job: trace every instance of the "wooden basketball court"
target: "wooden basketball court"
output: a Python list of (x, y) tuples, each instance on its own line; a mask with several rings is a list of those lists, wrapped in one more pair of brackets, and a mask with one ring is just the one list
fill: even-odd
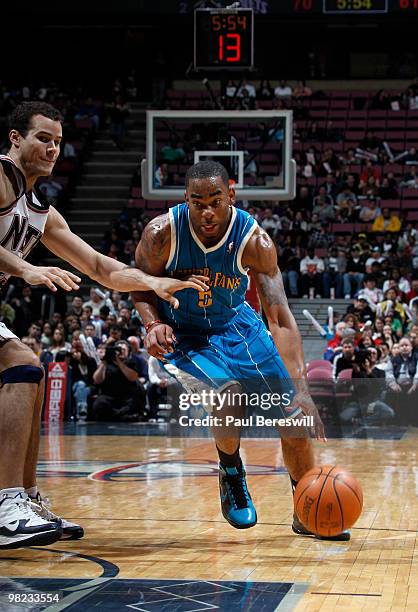
[[(418, 524), (418, 481), (417, 430), (392, 430), (383, 435), (373, 428), (351, 438), (331, 439), (326, 445), (316, 444), (317, 464), (342, 464), (355, 474), (364, 490), (364, 509), (348, 543), (326, 542), (294, 535), (291, 530), (292, 512), (291, 490), (277, 438), (243, 439), (241, 452), (247, 467), (249, 486), (260, 520), (252, 530), (236, 530), (226, 523), (220, 512), (217, 478), (217, 457), (211, 439), (169, 437), (166, 425), (127, 425), (65, 424), (64, 430), (43, 434), (40, 469), (41, 490), (53, 499), (53, 510), (85, 526), (84, 540), (57, 543), (51, 546), (0, 552), (0, 610), (143, 610), (147, 611), (238, 610), (294, 610), (299, 611), (352, 610), (400, 611), (418, 609), (418, 557), (416, 545)], [(59, 592), (60, 604), (11, 604), (6, 593), (30, 593)]]

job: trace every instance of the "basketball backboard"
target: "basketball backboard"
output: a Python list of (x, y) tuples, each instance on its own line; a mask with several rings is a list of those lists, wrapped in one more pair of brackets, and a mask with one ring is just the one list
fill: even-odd
[(291, 158), (292, 150), (292, 111), (202, 110), (160, 110), (147, 112), (146, 158), (142, 163), (142, 192), (145, 199), (180, 201), (184, 195), (184, 179), (187, 168), (199, 160), (212, 159), (225, 165), (235, 185), (238, 199), (253, 200), (289, 200), (295, 198), (296, 164)]

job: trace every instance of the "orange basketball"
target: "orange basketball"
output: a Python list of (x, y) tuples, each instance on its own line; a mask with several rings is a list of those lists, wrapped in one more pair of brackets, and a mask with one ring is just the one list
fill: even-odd
[(318, 535), (325, 536), (334, 536), (353, 526), (361, 514), (363, 503), (363, 496), (361, 486), (355, 477), (341, 466), (324, 465), (315, 467), (306, 473), (299, 481), (294, 494), (294, 501), (295, 511), (299, 519), (308, 530)]

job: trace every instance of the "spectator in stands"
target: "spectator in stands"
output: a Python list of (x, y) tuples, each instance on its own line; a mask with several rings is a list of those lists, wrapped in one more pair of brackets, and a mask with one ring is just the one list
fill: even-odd
[(365, 197), (369, 199), (373, 199), (377, 198), (378, 190), (378, 184), (376, 183), (376, 179), (372, 176), (370, 176), (365, 184), (364, 183), (362, 187), (360, 187), (360, 194)]
[(96, 361), (85, 353), (80, 342), (75, 342), (71, 349), (71, 355), (69, 363), (71, 370), (72, 389), (75, 406), (75, 413), (76, 419), (85, 420), (87, 417), (87, 402), (92, 390), (94, 372), (96, 371), (97, 365)]
[(97, 328), (93, 323), (89, 322), (88, 322), (84, 325), (83, 330), (83, 334), (86, 340), (90, 338), (96, 348), (101, 344), (101, 339), (97, 334)]
[(381, 186), (378, 189), (377, 196), (383, 200), (394, 199), (398, 198), (398, 191), (390, 182), (387, 176), (383, 178)]
[(51, 346), (53, 333), (51, 324), (48, 322), (43, 323), (42, 333), (40, 338), (40, 342), (42, 349), (49, 348), (47, 347)]
[(372, 232), (382, 232), (386, 231), (393, 232), (399, 232), (401, 228), (401, 223), (399, 218), (395, 210), (390, 211), (387, 207), (382, 210), (382, 215), (378, 216), (373, 223), (372, 228)]
[(272, 208), (266, 208), (264, 213), (263, 218), (260, 224), (263, 229), (264, 229), (274, 240), (278, 232), (282, 228), (280, 219), (279, 219), (278, 215), (273, 214)]
[[(386, 335), (386, 327), (389, 326), (394, 337), (396, 342), (402, 337), (403, 333), (402, 334), (403, 326), (401, 320), (397, 317), (395, 317), (391, 314), (387, 314), (381, 313), (384, 319), (385, 325), (384, 332)], [(388, 345), (390, 340), (387, 339)]]
[(170, 143), (162, 147), (161, 152), (161, 157), (164, 162), (173, 163), (180, 163), (186, 158), (186, 154), (177, 137), (170, 135)]
[(364, 138), (360, 142), (358, 148), (363, 152), (365, 151), (372, 154), (377, 156), (377, 154), (382, 146), (382, 140), (376, 136), (373, 130), (368, 130)]
[(313, 92), (311, 88), (306, 85), (306, 81), (304, 80), (298, 80), (295, 87), (293, 90), (292, 94), (294, 99), (298, 100), (299, 99), (303, 99), (303, 100), (311, 97)]
[(238, 90), (237, 95), (237, 97), (241, 97), (241, 98), (245, 97), (256, 98), (256, 89), (253, 83), (249, 82), (245, 77), (242, 81), (241, 85)]
[(407, 150), (407, 154), (403, 159), (404, 163), (408, 164), (409, 163), (418, 163), (418, 152), (416, 148), (417, 147), (411, 147)]
[(60, 328), (56, 328), (53, 333), (51, 342), (48, 348), (49, 352), (54, 356), (60, 351), (70, 352), (71, 348), (70, 343), (65, 341), (65, 334)]
[(278, 85), (274, 90), (274, 94), (276, 98), (280, 99), (285, 102), (289, 102), (292, 96), (292, 89), (288, 84), (286, 80), (280, 80)]
[(93, 101), (92, 97), (88, 97), (85, 101), (82, 102), (79, 109), (74, 118), (77, 120), (80, 119), (89, 119), (91, 122), (94, 130), (97, 131), (100, 126), (100, 112), (97, 106)]
[(371, 110), (389, 110), (391, 107), (391, 99), (387, 91), (383, 89), (380, 89), (373, 95), (370, 101), (369, 108)]
[(128, 103), (124, 99), (122, 95), (118, 94), (111, 103), (106, 106), (109, 119), (109, 131), (110, 137), (114, 143), (120, 150), (124, 149), (126, 129), (126, 121), (130, 113), (130, 108)]
[(325, 222), (320, 224), (319, 229), (312, 227), (310, 233), (308, 241), (308, 246), (316, 248), (327, 248), (331, 246), (335, 241), (335, 237), (331, 231), (331, 227), (329, 223)]
[(363, 280), (365, 272), (365, 266), (360, 254), (359, 248), (353, 248), (351, 252), (351, 256), (348, 258), (346, 272), (344, 275), (343, 280), (345, 299), (350, 299), (354, 294), (360, 290)]
[(333, 361), (333, 376), (334, 380), (337, 380), (339, 375), (342, 370), (353, 369), (355, 362), (355, 343), (351, 338), (347, 337), (342, 340), (341, 345), (342, 350), (335, 357)]
[(332, 148), (327, 148), (324, 152), (321, 159), (318, 169), (318, 176), (325, 176), (328, 174), (335, 174), (339, 171), (340, 165), (339, 161), (337, 156)]
[(15, 309), (9, 304), (0, 296), (0, 322), (2, 322), (7, 326), (12, 328), (16, 315)]
[[(170, 375), (155, 357), (150, 356), (148, 362), (149, 385), (147, 392), (149, 407), (149, 422), (164, 421), (163, 416), (157, 419), (160, 406), (170, 404), (173, 409), (177, 408), (179, 403), (179, 385), (176, 379)], [(175, 414), (175, 410), (171, 413)]]
[(136, 336), (129, 336), (128, 339), (131, 351), (131, 358), (135, 360), (138, 366), (139, 380), (144, 386), (149, 379), (148, 366), (148, 362), (149, 356), (146, 350), (140, 348), (140, 339)]
[(390, 278), (385, 281), (382, 288), (383, 292), (386, 292), (389, 288), (393, 288), (397, 289), (404, 295), (400, 296), (408, 301), (406, 296), (407, 296), (410, 290), (410, 284), (407, 278), (401, 275), (400, 269), (396, 268), (392, 270)]
[[(381, 250), (379, 246), (375, 246), (373, 249), (372, 253), (367, 258), (365, 262), (365, 269), (367, 274), (371, 274), (372, 272), (372, 265), (377, 262), (377, 263), (382, 264), (384, 260), (385, 262), (386, 257), (381, 253)], [(363, 254), (363, 260), (365, 256)]]
[(334, 221), (335, 215), (334, 204), (332, 198), (328, 195), (326, 193), (325, 187), (320, 187), (318, 195), (314, 197), (313, 202), (313, 208), (312, 212), (317, 215), (321, 223), (325, 222)]
[(381, 289), (377, 287), (376, 279), (372, 274), (367, 274), (364, 278), (363, 283), (363, 287), (358, 294), (358, 298), (364, 297), (367, 301), (369, 305), (373, 312), (376, 312), (377, 304), (383, 300), (383, 293)]
[(300, 261), (300, 269), (301, 279), (300, 277), (302, 295), (305, 298), (314, 291), (316, 297), (321, 297), (323, 292), (323, 273), (325, 269), (324, 260), (316, 256), (315, 253), (314, 248), (308, 247), (306, 256)]
[(70, 309), (68, 312), (69, 315), (74, 315), (78, 317), (81, 317), (82, 313), (83, 303), (83, 299), (81, 295), (75, 295), (72, 300)]
[(353, 148), (349, 148), (344, 154), (339, 157), (340, 162), (345, 166), (356, 165), (360, 162), (356, 156), (355, 151)]
[(271, 85), (269, 80), (261, 80), (260, 83), (259, 88), (257, 92), (257, 99), (260, 100), (272, 100), (274, 96), (274, 91)]
[(388, 397), (388, 401), (394, 407), (401, 424), (416, 424), (418, 419), (417, 402), (417, 396), (416, 391), (418, 387), (418, 380), (417, 355), (413, 353), (411, 341), (408, 337), (403, 337), (399, 342), (399, 354), (391, 358), (388, 363), (386, 371), (386, 380), (391, 392)]
[(408, 167), (408, 171), (405, 173), (403, 178), (400, 183), (400, 187), (405, 188), (411, 188), (418, 189), (418, 176), (415, 164)]
[(41, 193), (44, 194), (46, 201), (50, 204), (54, 204), (58, 208), (60, 204), (60, 196), (64, 190), (63, 185), (56, 181), (51, 178), (48, 180), (41, 181), (38, 183), (38, 187)]
[(37, 339), (33, 337), (25, 336), (21, 338), (22, 342), (22, 343), (31, 348), (34, 353), (37, 357), (40, 357), (41, 351), (41, 346)]
[(350, 304), (347, 309), (347, 313), (351, 313), (355, 315), (357, 319), (360, 323), (365, 323), (373, 320), (374, 314), (366, 298), (364, 296), (362, 297), (355, 298), (354, 304)]
[(317, 121), (312, 121), (309, 126), (306, 133), (305, 139), (310, 142), (322, 142), (323, 140), (323, 130), (319, 125)]
[(127, 421), (138, 420), (144, 409), (144, 390), (138, 381), (139, 375), (137, 363), (130, 356), (129, 343), (119, 340), (113, 347), (107, 346), (101, 362), (93, 374), (93, 383), (99, 387), (99, 394), (93, 403), (92, 410), (94, 420), (122, 420)]
[(360, 179), (359, 186), (360, 189), (367, 184), (370, 177), (373, 177), (375, 180), (375, 185), (379, 186), (381, 179), (381, 173), (379, 168), (370, 160), (368, 160), (365, 166), (360, 175)]
[(161, 160), (157, 165), (154, 175), (154, 187), (160, 188), (165, 186), (167, 182), (168, 178), (168, 167), (166, 163)]
[(92, 310), (92, 317), (98, 317), (101, 306), (107, 305), (112, 311), (112, 305), (111, 301), (103, 290), (98, 287), (94, 287), (90, 289), (90, 300), (83, 303), (83, 311), (86, 307), (90, 307)]
[(328, 256), (325, 261), (325, 271), (323, 276), (324, 298), (336, 298), (338, 299), (343, 297), (343, 276), (345, 269), (346, 261), (340, 257), (337, 247), (331, 247), (328, 253)]
[(412, 301), (417, 299), (418, 297), (418, 278), (412, 278), (410, 291), (407, 293), (406, 298), (407, 302), (411, 308), (411, 303)]
[(406, 305), (402, 301), (400, 293), (398, 289), (394, 287), (387, 289), (384, 295), (384, 300), (380, 302), (377, 306), (376, 312), (378, 317), (386, 316), (390, 315), (400, 320), (403, 326), (405, 324), (408, 316), (406, 309)]

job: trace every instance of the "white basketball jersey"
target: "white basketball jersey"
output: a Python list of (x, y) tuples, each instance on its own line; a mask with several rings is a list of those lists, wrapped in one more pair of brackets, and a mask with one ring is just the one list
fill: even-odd
[[(10, 157), (0, 155), (0, 162), (6, 175), (14, 187), (16, 198), (12, 203), (4, 208), (0, 208), (0, 246), (22, 258), (26, 258), (42, 237), (47, 219), (49, 208), (49, 204), (39, 199), (32, 190), (27, 193), (25, 179), (22, 173)], [(5, 285), (10, 275), (2, 272), (0, 258), (0, 288)]]

